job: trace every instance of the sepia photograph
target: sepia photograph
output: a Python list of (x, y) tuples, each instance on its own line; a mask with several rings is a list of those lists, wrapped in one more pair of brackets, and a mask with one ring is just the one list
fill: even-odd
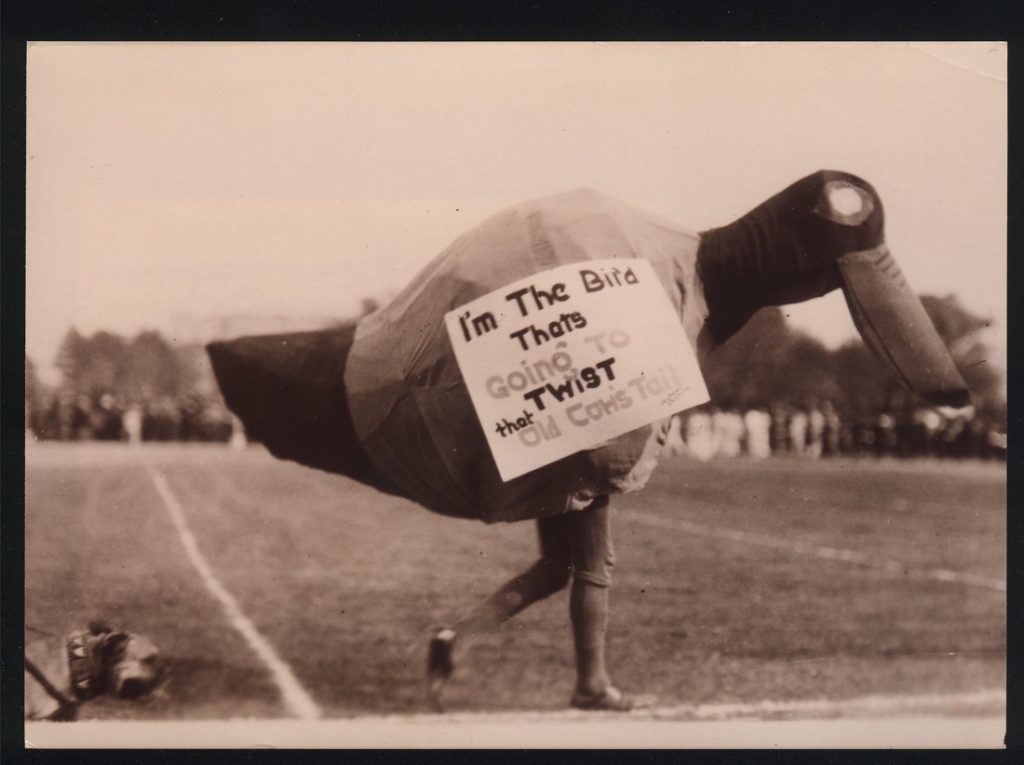
[(34, 748), (1003, 748), (1006, 729), (1007, 189), (1007, 45), (1003, 43), (516, 43), (35, 42), (26, 46), (24, 744)]

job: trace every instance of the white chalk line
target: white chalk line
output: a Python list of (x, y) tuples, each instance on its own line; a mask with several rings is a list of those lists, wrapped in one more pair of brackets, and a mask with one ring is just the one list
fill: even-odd
[(200, 575), (206, 587), (221, 604), (231, 624), (242, 636), (268, 669), (280, 692), (285, 705), (291, 714), (302, 720), (314, 720), (322, 717), (322, 711), (298, 681), (288, 665), (281, 659), (273, 648), (244, 613), (235, 599), (218, 580), (200, 551), (195, 537), (189, 527), (181, 507), (162, 474), (147, 462), (145, 466), (168, 511), (189, 559)]
[(702, 536), (772, 548), (807, 556), (844, 562), (883, 570), (893, 575), (951, 583), (958, 583), (1002, 592), (1006, 591), (1006, 581), (940, 568), (920, 568), (909, 566), (894, 560), (877, 558), (858, 552), (834, 547), (817, 545), (760, 533), (718, 527), (677, 518), (667, 518), (645, 513), (630, 512), (619, 517), (650, 526)]
[(535, 720), (585, 720), (600, 717), (610, 719), (698, 720), (709, 721), (755, 718), (794, 717), (803, 719), (817, 716), (878, 717), (909, 714), (958, 715), (969, 714), (980, 708), (992, 714), (994, 710), (1005, 711), (1006, 691), (999, 689), (986, 689), (956, 694), (916, 694), (885, 696), (877, 695), (841, 699), (767, 700), (762, 701), (703, 704), (686, 704), (641, 708), (625, 713), (596, 712), (571, 709), (536, 711), (461, 712), (398, 714), (371, 718), (367, 717), (353, 718), (391, 720), (413, 723), (436, 723), (441, 722), (470, 723), (482, 720), (496, 721)]

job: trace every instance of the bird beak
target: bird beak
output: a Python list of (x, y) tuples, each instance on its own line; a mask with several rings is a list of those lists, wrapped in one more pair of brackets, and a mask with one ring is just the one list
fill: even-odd
[(919, 299), (910, 287), (885, 244), (871, 250), (849, 253), (839, 258), (837, 262), (843, 282), (842, 288), (853, 320), (866, 344), (885, 361), (905, 386), (934, 406), (963, 407), (970, 405), (970, 395), (965, 382)]

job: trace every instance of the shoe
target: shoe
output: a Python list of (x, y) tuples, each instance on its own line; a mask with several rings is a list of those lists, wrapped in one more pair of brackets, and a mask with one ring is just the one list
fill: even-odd
[(619, 689), (609, 685), (597, 693), (588, 693), (576, 691), (571, 700), (571, 707), (581, 710), (590, 711), (607, 711), (624, 712), (653, 706), (656, 700), (654, 696), (647, 695), (641, 696), (632, 696), (623, 694)]
[(439, 711), (443, 711), (440, 699), (441, 692), (454, 671), (454, 663), (453, 654), (456, 637), (455, 631), (449, 628), (441, 628), (435, 632), (429, 643), (427, 672), (428, 684), (428, 694), (433, 704)]

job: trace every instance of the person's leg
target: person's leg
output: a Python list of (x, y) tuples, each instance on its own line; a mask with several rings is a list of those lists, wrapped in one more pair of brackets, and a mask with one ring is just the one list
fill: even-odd
[[(602, 494), (588, 508), (537, 521), (542, 556), (530, 569), (509, 581), (452, 628), (438, 632), (431, 644), (428, 673), (435, 702), (457, 659), (476, 638), (493, 631), (529, 605), (553, 594), (564, 587), (571, 571), (573, 580), (570, 598), (570, 609), (577, 668), (577, 685), (571, 704), (577, 708), (625, 711), (634, 707), (639, 700), (623, 696), (611, 683), (606, 665), (605, 644), (608, 616), (608, 595), (614, 558), (611, 539), (609, 497)], [(649, 703), (645, 697), (639, 703)]]
[(608, 588), (596, 586), (582, 580), (574, 580), (570, 596), (570, 613), (573, 631), (577, 670), (577, 694), (592, 695), (602, 694), (611, 684), (605, 661), (605, 646), (608, 616)]
[(569, 543), (566, 527), (567, 514), (537, 520), (540, 551), (540, 557), (530, 568), (508, 581), (484, 601), (451, 627), (438, 630), (434, 635), (429, 646), (428, 667), (429, 692), (435, 703), (439, 703), (439, 695), (456, 664), (476, 640), (495, 631), (513, 616), (533, 603), (546, 598), (564, 588), (569, 581), (571, 564)]
[(611, 537), (609, 497), (605, 495), (599, 497), (585, 510), (567, 517), (566, 526), (573, 572), (573, 583), (570, 598), (570, 608), (577, 668), (577, 682), (571, 705), (584, 709), (627, 710), (633, 707), (636, 700), (625, 697), (612, 684), (607, 668), (605, 648), (609, 609), (608, 605), (614, 556)]
[(466, 616), (454, 625), (453, 629), (458, 633), (463, 650), (467, 643), (496, 630), (512, 617), (533, 603), (546, 598), (564, 588), (569, 581), (570, 573), (568, 557), (552, 557), (543, 555), (527, 570), (508, 581)]

